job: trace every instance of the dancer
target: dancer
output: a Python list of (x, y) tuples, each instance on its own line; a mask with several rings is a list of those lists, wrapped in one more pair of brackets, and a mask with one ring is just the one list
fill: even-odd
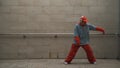
[(70, 51), (64, 62), (64, 64), (70, 64), (72, 60), (75, 56), (79, 48), (82, 47), (85, 51), (87, 55), (88, 61), (92, 64), (96, 64), (96, 59), (93, 53), (92, 49), (89, 44), (89, 30), (99, 31), (103, 33), (104, 35), (105, 33), (105, 32), (103, 28), (89, 24), (87, 18), (85, 16), (81, 16), (80, 18), (80, 22), (75, 25), (74, 34), (74, 42), (71, 47)]

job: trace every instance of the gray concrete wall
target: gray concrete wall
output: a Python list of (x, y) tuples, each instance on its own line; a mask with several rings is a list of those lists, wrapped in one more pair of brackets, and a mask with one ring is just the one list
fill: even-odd
[[(119, 48), (119, 53), (117, 54), (119, 54), (118, 58), (120, 61), (120, 50)], [(120, 41), (120, 33), (118, 36), (118, 41)], [(118, 42), (118, 45), (120, 49), (120, 42)]]
[[(1, 35), (0, 38), (0, 58), (65, 58), (68, 53), (70, 48), (73, 41), (72, 38), (74, 36), (70, 35), (60, 35), (58, 34), (56, 38), (56, 35), (50, 34), (52, 35), (25, 35), (27, 36), (19, 35), (10, 35), (12, 36), (6, 35)], [(91, 42), (90, 40), (91, 47), (92, 47), (95, 54), (96, 58), (116, 58), (118, 57), (118, 53), (119, 47), (117, 41), (118, 43), (118, 38), (116, 34), (116, 36), (112, 35), (93, 35), (89, 36), (91, 37)], [(82, 48), (80, 48), (79, 52), (77, 54), (76, 58), (86, 58), (86, 55)]]
[(49, 33), (64, 33), (68, 32), (72, 33), (73, 31), (74, 24), (78, 21), (80, 16), (83, 15), (87, 16), (89, 21), (90, 22), (95, 25), (96, 25), (104, 27), (107, 33), (114, 33), (118, 32), (118, 26), (117, 28), (118, 22), (118, 12), (119, 14), (118, 10), (119, 0), (0, 0), (0, 33)]
[[(119, 38), (118, 40), (120, 40), (120, 18), (119, 20), (119, 27), (118, 25), (119, 29), (118, 28), (119, 32), (119, 36), (118, 34)], [(120, 6), (119, 8), (119, 19), (120, 17)], [(120, 58), (120, 50), (119, 51), (119, 60)], [(120, 43), (120, 42), (118, 42), (119, 46), (120, 49)], [(120, 0), (119, 2), (119, 7), (120, 5)]]
[[(72, 43), (72, 35), (63, 35), (57, 38), (54, 38), (54, 35), (48, 35), (44, 36), (39, 34), (34, 34), (34, 33), (72, 33), (75, 24), (79, 19), (80, 16), (83, 15), (87, 16), (89, 21), (90, 22), (95, 25), (105, 28), (107, 35), (104, 36), (100, 35), (92, 35), (91, 38), (91, 44), (94, 50), (95, 54), (97, 58), (117, 58), (119, 53), (118, 48), (119, 48), (118, 43), (118, 37), (113, 33), (118, 33), (119, 29), (119, 0), (0, 0), (0, 34), (7, 34), (9, 35), (4, 35), (0, 35), (0, 58), (64, 58), (67, 54)], [(10, 35), (8, 34), (10, 33), (18, 33), (16, 34), (23, 33), (33, 33), (33, 34), (34, 35), (26, 35), (26, 38), (23, 38), (23, 35)], [(85, 54), (81, 48), (80, 51), (77, 55), (76, 58), (85, 58)], [(95, 33), (97, 32), (92, 32)]]

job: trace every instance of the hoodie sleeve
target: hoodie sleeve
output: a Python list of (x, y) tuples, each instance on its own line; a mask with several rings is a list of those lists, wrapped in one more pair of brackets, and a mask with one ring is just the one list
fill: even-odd
[(76, 42), (78, 46), (80, 43), (80, 39), (78, 31), (78, 25), (76, 25), (74, 29), (74, 39)]
[(79, 36), (78, 30), (78, 26), (77, 23), (74, 29), (74, 36)]
[(89, 30), (96, 30), (96, 26), (94, 25), (88, 24), (89, 28)]

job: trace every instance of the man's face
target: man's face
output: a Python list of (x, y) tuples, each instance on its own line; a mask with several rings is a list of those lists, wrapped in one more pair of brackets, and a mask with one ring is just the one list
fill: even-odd
[(82, 20), (80, 20), (80, 25), (85, 26), (86, 24), (86, 22)]

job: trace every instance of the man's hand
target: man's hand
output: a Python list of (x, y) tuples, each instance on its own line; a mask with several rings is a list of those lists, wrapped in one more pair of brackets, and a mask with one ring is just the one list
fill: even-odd
[(105, 35), (105, 31), (103, 31), (103, 35)]
[(74, 37), (74, 38), (76, 42), (76, 45), (79, 46), (80, 44), (80, 38), (77, 36)]

